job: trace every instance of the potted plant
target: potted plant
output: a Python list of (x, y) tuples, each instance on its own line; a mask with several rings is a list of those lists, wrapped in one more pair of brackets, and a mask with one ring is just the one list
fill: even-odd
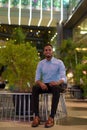
[[(28, 105), (29, 99), (28, 95), (22, 95), (22, 93), (28, 93), (32, 91), (32, 86), (34, 85), (35, 75), (36, 67), (39, 60), (38, 53), (36, 47), (33, 47), (29, 42), (25, 42), (25, 35), (20, 27), (14, 29), (10, 40), (7, 42), (5, 42), (0, 44), (0, 65), (3, 65), (5, 67), (5, 71), (1, 74), (2, 78), (8, 80), (9, 84), (8, 85), (8, 89), (16, 93), (16, 92), (20, 93), (21, 91), (21, 112), (20, 114), (23, 115), (24, 107), (24, 101), (25, 99), (26, 109), (26, 114), (28, 114)], [(16, 108), (16, 114), (19, 115), (19, 111), (20, 106), (19, 105), (20, 103), (19, 99), (19, 95), (13, 95), (13, 102)], [(32, 107), (31, 109), (30, 113), (32, 111)], [(31, 103), (33, 101), (29, 102)], [(30, 98), (31, 99), (31, 95)]]
[[(2, 74), (3, 79), (7, 79), (9, 83), (8, 89), (14, 92), (22, 93), (23, 91), (23, 93), (28, 92), (28, 93), (32, 91), (32, 87), (34, 83), (36, 67), (39, 60), (38, 55), (36, 48), (31, 46), (29, 43), (23, 44), (14, 44), (13, 40), (11, 40), (7, 42), (3, 45), (5, 46), (1, 46), (0, 51), (0, 64), (1, 64), (5, 66), (6, 66), (6, 68), (4, 72)], [(19, 96), (17, 96), (16, 105), (15, 104), (15, 100), (14, 102), (15, 96), (13, 96), (13, 102), (17, 109), (16, 112), (17, 115), (19, 115)], [(23, 106), (24, 104), (23, 100), (24, 96), (22, 94), (21, 99), (22, 103), (21, 104), (21, 114), (24, 114), (22, 113), (24, 108)], [(26, 100), (26, 114), (29, 114), (27, 113), (28, 109), (28, 98), (27, 94), (25, 98)]]
[(35, 73), (37, 64), (39, 60), (36, 48), (32, 47), (29, 43), (23, 44), (18, 44), (16, 45), (12, 43), (14, 41), (10, 40), (12, 41), (6, 42), (6, 43), (3, 49), (3, 45), (0, 49), (0, 64), (4, 64), (2, 65), (7, 66), (7, 68), (2, 75), (5, 80), (6, 78), (9, 82), (9, 89), (16, 91), (25, 92), (29, 88), (28, 85), (29, 82), (30, 86), (31, 87), (32, 87), (34, 82)]

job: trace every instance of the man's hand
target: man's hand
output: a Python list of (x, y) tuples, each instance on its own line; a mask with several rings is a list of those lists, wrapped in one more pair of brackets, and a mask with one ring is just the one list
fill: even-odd
[(48, 90), (48, 89), (47, 85), (42, 82), (39, 84), (43, 90)]
[(58, 84), (58, 82), (54, 81), (53, 81), (48, 84), (51, 86), (57, 86)]
[(40, 86), (42, 90), (48, 90), (48, 89), (47, 85), (42, 82), (38, 80), (37, 82), (36, 80), (36, 84), (38, 84)]
[(58, 86), (63, 83), (65, 82), (62, 80), (58, 80), (60, 81), (52, 81), (48, 84), (51, 86)]

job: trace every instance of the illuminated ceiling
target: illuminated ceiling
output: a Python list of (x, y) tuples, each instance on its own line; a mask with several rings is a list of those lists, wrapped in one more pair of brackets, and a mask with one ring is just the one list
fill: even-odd
[[(63, 2), (63, 6), (64, 8), (65, 9), (68, 1), (70, 0), (55, 0), (56, 1), (52, 0), (0, 0), (0, 23), (3, 24), (10, 24), (8, 25), (13, 24), (21, 25), (36, 26), (48, 26), (46, 27), (52, 26), (50, 27), (55, 27), (60, 20), (61, 18), (61, 13), (60, 15), (61, 7), (61, 1)], [(67, 14), (66, 11), (64, 10), (63, 18), (64, 19), (66, 19), (67, 16), (65, 15)]]
[[(13, 27), (14, 28), (18, 26), (22, 26), (27, 34), (27, 40), (34, 41), (38, 42), (37, 43), (37, 44), (47, 42), (57, 36), (56, 32), (57, 24), (61, 20), (61, 16), (63, 20), (67, 18), (67, 14), (66, 10), (67, 4), (69, 1), (70, 0), (0, 0), (0, 25), (1, 23), (0, 30), (0, 35), (1, 37), (5, 37), (6, 39), (10, 38), (10, 36), (12, 32), (12, 25)], [(64, 9), (64, 12), (62, 12), (61, 8), (61, 4)], [(39, 36), (37, 35), (40, 30)], [(54, 30), (55, 27), (55, 32)], [(32, 29), (32, 33), (31, 31)], [(63, 13), (60, 13), (61, 12)], [(48, 33), (49, 32), (51, 33)]]

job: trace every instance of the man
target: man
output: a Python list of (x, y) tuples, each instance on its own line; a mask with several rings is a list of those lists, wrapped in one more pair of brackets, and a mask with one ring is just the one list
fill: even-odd
[(54, 125), (54, 116), (55, 116), (58, 104), (61, 90), (61, 84), (66, 83), (66, 74), (65, 67), (62, 61), (53, 57), (53, 48), (51, 44), (46, 44), (44, 48), (44, 52), (43, 52), (45, 57), (46, 58), (41, 61), (40, 61), (37, 67), (35, 81), (36, 85), (32, 87), (34, 88), (32, 89), (33, 105), (33, 110), (35, 114), (35, 116), (32, 123), (32, 127), (36, 127), (40, 124), (39, 109), (39, 94), (44, 93), (52, 93), (52, 100), (51, 113), (48, 119), (45, 123), (45, 126), (46, 128), (51, 127)]

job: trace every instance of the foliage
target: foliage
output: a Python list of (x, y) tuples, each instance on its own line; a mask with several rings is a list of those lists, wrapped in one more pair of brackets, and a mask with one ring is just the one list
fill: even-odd
[(84, 96), (87, 96), (87, 58), (85, 55), (82, 60), (82, 63), (80, 63), (76, 65), (76, 68), (74, 72), (75, 77), (74, 75), (75, 81), (78, 85), (79, 83), (82, 88), (83, 88), (84, 92)]
[(58, 50), (60, 54), (60, 58), (64, 61), (65, 67), (66, 65), (67, 70), (72, 69), (74, 69), (75, 64), (76, 66), (76, 61), (75, 56), (76, 52), (75, 47), (76, 49), (76, 44), (74, 43), (72, 39), (66, 39), (68, 40), (63, 40), (62, 44), (59, 46)]
[(82, 51), (81, 53), (81, 51), (77, 51), (76, 48), (83, 48), (84, 47), (83, 44), (79, 43), (75, 43), (72, 39), (66, 39), (68, 40), (63, 40), (62, 44), (59, 46), (58, 50), (60, 53), (60, 57), (64, 62), (64, 63), (67, 68), (67, 70), (71, 70), (69, 69), (74, 70), (77, 64), (81, 63), (83, 56), (86, 55), (87, 57), (87, 53)]
[(15, 84), (16, 89), (22, 90), (20, 89), (25, 90), (27, 87), (27, 82), (29, 82), (31, 86), (33, 85), (34, 81), (36, 67), (39, 60), (36, 48), (31, 46), (29, 43), (23, 44), (19, 44), (15, 45), (13, 40), (8, 41), (5, 45), (7, 46), (3, 48), (3, 45), (1, 49), (0, 47), (0, 64), (2, 64), (6, 66), (7, 66), (6, 72), (5, 70), (3, 74), (4, 79), (8, 79), (9, 83), (9, 85), (13, 87)]
[[(78, 85), (80, 85), (80, 88), (81, 86), (84, 92), (84, 96), (86, 96), (87, 94), (87, 86), (86, 88), (87, 84), (87, 74), (84, 74), (84, 70), (85, 71), (87, 72), (87, 62), (84, 64), (83, 61), (87, 61), (87, 53), (86, 51), (80, 51), (78, 50), (77, 52), (76, 48), (80, 48), (83, 49), (81, 48), (87, 47), (87, 45), (86, 45), (80, 43), (76, 43), (72, 41), (74, 40), (70, 39), (67, 39), (66, 41), (65, 39), (59, 47), (58, 50), (60, 53), (60, 58), (63, 60), (67, 70), (67, 75), (68, 73), (68, 72), (72, 72), (74, 77), (73, 78), (73, 84)], [(83, 85), (81, 82), (79, 81), (83, 81)]]
[(24, 43), (25, 37), (26, 37), (22, 29), (23, 28), (17, 27), (19, 28), (15, 28), (13, 31), (12, 36), (11, 34), (11, 39), (13, 39), (15, 44), (19, 44)]

